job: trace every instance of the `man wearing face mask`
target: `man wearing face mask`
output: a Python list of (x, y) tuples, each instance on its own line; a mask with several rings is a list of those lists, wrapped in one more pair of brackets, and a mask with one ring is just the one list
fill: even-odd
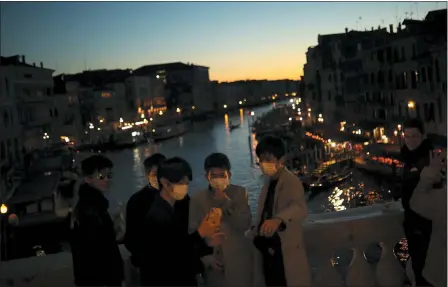
[(200, 271), (199, 258), (212, 253), (213, 249), (206, 244), (204, 238), (209, 238), (209, 246), (221, 244), (221, 236), (217, 232), (220, 226), (205, 218), (194, 232), (189, 233), (188, 226), (190, 207), (190, 199), (188, 195), (188, 185), (192, 178), (191, 166), (183, 159), (176, 157), (163, 161), (158, 170), (160, 192), (155, 194), (152, 204), (146, 216), (144, 227), (147, 231), (143, 237), (144, 245), (142, 251), (142, 259), (140, 267), (142, 286), (197, 286), (196, 276)]
[(230, 162), (226, 155), (221, 153), (213, 153), (207, 157), (204, 163), (205, 176), (209, 184), (208, 188), (202, 190), (197, 192), (192, 196), (190, 204), (190, 229), (195, 230), (212, 208), (219, 208), (222, 212), (220, 231), (225, 234), (225, 239), (222, 245), (215, 248), (214, 254), (205, 256), (201, 259), (205, 268), (204, 273), (205, 283), (207, 287), (212, 287), (251, 286), (252, 261), (249, 251), (249, 241), (244, 237), (244, 232), (250, 228), (251, 220), (251, 213), (248, 201), (248, 195), (247, 190), (243, 187), (231, 184), (230, 181), (232, 175)]
[(257, 250), (255, 257), (256, 270), (254, 276), (255, 286), (311, 286), (310, 272), (303, 237), (302, 224), (307, 215), (307, 207), (304, 195), (304, 189), (300, 179), (284, 167), (284, 160), (286, 153), (286, 149), (281, 138), (271, 136), (267, 136), (260, 141), (256, 148), (256, 154), (259, 159), (261, 171), (269, 178), (263, 187), (259, 198), (256, 224), (252, 229), (253, 242)]
[(154, 194), (159, 192), (159, 186), (157, 176), (158, 167), (167, 158), (159, 152), (148, 157), (144, 162), (145, 173), (147, 176), (148, 184), (139, 191), (130, 197), (126, 209), (126, 231), (124, 243), (126, 247), (131, 253), (131, 262), (135, 267), (139, 267), (139, 256), (141, 253), (142, 247), (139, 245), (147, 243), (141, 241), (143, 237), (142, 233), (146, 231), (143, 227), (146, 215), (153, 201)]
[(123, 261), (116, 240), (116, 236), (113, 222), (108, 212), (109, 203), (105, 196), (109, 189), (109, 180), (111, 177), (111, 169), (113, 165), (109, 159), (100, 155), (95, 155), (85, 159), (82, 163), (82, 170), (84, 177), (84, 182), (79, 189), (79, 196), (78, 201), (73, 211), (72, 218), (73, 223), (71, 241), (71, 248), (73, 260), (73, 267), (75, 282), (76, 286), (121, 286), (124, 279)]

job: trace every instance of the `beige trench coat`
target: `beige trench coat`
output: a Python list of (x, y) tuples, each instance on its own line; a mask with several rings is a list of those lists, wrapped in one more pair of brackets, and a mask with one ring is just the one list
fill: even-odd
[(432, 221), (432, 232), (427, 253), (423, 275), (427, 281), (436, 287), (443, 287), (447, 286), (447, 190), (446, 186), (440, 189), (420, 188), (420, 184), (416, 188), (410, 200), (410, 206), (416, 213)]
[[(302, 224), (307, 215), (308, 211), (306, 201), (304, 195), (304, 189), (300, 179), (285, 168), (281, 168), (278, 182), (276, 186), (273, 211), (274, 218), (279, 218), (286, 224), (286, 230), (279, 232), (282, 248), (285, 273), (287, 287), (311, 286), (311, 276), (303, 236)], [(254, 260), (254, 287), (265, 286), (263, 273), (261, 253), (255, 249)], [(269, 183), (267, 182), (262, 188), (258, 203), (258, 207), (257, 218), (255, 226), (259, 226), (268, 189)]]
[[(251, 222), (251, 214), (248, 199), (248, 195), (247, 191), (244, 187), (233, 185), (229, 185), (225, 191), (230, 200), (220, 201), (214, 198), (213, 191), (207, 188), (192, 194), (190, 202), (190, 232), (195, 231), (203, 219), (212, 207), (219, 207), (223, 209), (223, 214), (220, 231), (225, 233), (226, 239), (222, 246), (222, 254), (224, 266), (224, 272), (211, 269), (206, 267), (204, 277), (206, 286), (211, 287), (246, 287), (252, 285), (252, 268), (253, 264), (252, 257), (252, 251), (250, 253), (251, 241), (245, 237), (245, 232), (250, 228)], [(205, 257), (202, 262), (206, 263), (209, 258)]]

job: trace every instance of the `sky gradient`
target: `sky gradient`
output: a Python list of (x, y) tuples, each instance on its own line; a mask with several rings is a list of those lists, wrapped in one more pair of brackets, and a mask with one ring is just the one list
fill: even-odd
[(447, 2), (244, 2), (21, 2), (1, 2), (1, 55), (8, 56), (17, 54), (26, 55), (27, 62), (43, 62), (45, 66), (56, 70), (55, 74), (81, 72), (84, 68), (93, 69), (137, 68), (144, 65), (180, 61), (209, 66), (211, 80), (228, 81), (250, 79), (299, 79), (303, 72), (303, 65), (306, 61), (305, 54), (309, 46), (317, 45), (317, 34), (342, 33), (346, 27), (353, 29), (362, 29), (392, 24), (396, 27), (397, 23), (412, 12), (414, 18), (422, 19), (428, 11), (446, 8)]

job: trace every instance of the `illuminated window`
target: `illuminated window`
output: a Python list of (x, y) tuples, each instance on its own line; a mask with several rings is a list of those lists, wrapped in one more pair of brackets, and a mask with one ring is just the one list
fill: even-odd
[(111, 97), (111, 96), (110, 92), (102, 92), (101, 95), (102, 98), (107, 98)]

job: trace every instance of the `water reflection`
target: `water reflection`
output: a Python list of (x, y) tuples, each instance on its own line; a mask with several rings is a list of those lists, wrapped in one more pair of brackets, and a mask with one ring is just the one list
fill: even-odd
[(243, 126), (244, 126), (244, 113), (243, 109), (241, 109), (239, 110), (240, 118), (240, 125)]

